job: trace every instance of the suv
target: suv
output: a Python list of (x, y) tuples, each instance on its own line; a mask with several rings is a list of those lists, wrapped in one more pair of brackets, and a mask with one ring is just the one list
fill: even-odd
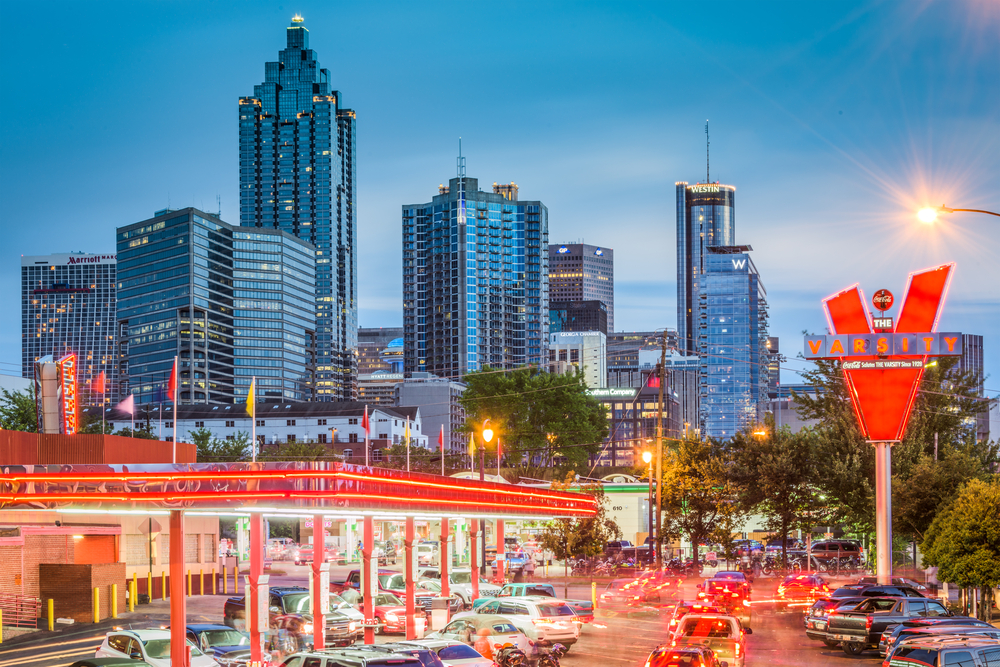
[[(422, 667), (421, 659), (415, 653), (409, 655), (396, 653), (389, 651), (379, 652), (358, 648), (347, 649), (326, 649), (318, 651), (308, 651), (296, 653), (288, 657), (281, 663), (279, 667), (371, 667), (380, 666), (405, 667)], [(435, 654), (438, 663), (427, 663), (433, 665), (443, 665)]]
[[(139, 629), (137, 630), (121, 630), (108, 633), (103, 642), (95, 652), (95, 658), (119, 658), (143, 661), (155, 667), (166, 667), (170, 664), (171, 646), (171, 634), (170, 630), (154, 629)], [(191, 656), (191, 667), (217, 667), (218, 663), (211, 657), (201, 652), (193, 642), (186, 640)]]
[(900, 647), (891, 655), (887, 657), (886, 664), (891, 658), (891, 665), (901, 667), (924, 667), (928, 665), (947, 665), (979, 667), (996, 664), (1000, 659), (1000, 646), (992, 639), (965, 638), (954, 640), (928, 640), (908, 643)]
[(507, 618), (530, 638), (541, 644), (561, 643), (568, 648), (578, 641), (580, 630), (579, 620), (575, 612), (565, 601), (545, 596), (521, 596), (499, 598), (481, 605), (472, 613), (487, 615), (499, 615)]
[(886, 585), (848, 584), (837, 589), (828, 595), (830, 597), (835, 598), (861, 596), (868, 597), (916, 597), (921, 598), (926, 597), (920, 591), (906, 586)]
[[(472, 578), (473, 574), (469, 568), (455, 568), (449, 570), (450, 590), (452, 594), (457, 595), (465, 606), (471, 606), (474, 599), (472, 592)], [(479, 595), (495, 597), (500, 591), (501, 587), (483, 580), (477, 571), (474, 576), (479, 577)], [(440, 581), (441, 575), (439, 567), (422, 567), (417, 569), (417, 579), (426, 578)]]

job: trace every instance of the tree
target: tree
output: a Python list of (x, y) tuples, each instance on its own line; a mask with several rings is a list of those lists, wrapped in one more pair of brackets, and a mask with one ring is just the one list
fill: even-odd
[(307, 442), (288, 442), (279, 445), (275, 448), (260, 451), (257, 457), (257, 461), (314, 461), (329, 460), (333, 458), (328, 448), (323, 443)]
[(768, 530), (776, 530), (782, 538), (782, 562), (787, 568), (787, 549), (783, 539), (794, 529), (811, 530), (826, 513), (827, 504), (817, 489), (816, 483), (822, 473), (815, 451), (815, 436), (808, 432), (792, 433), (787, 427), (775, 430), (769, 422), (766, 436), (760, 437), (748, 432), (737, 433), (729, 445), (734, 451), (735, 463), (731, 470), (731, 478), (738, 488), (743, 506), (747, 511), (755, 511), (764, 516)]
[(3, 389), (0, 398), (0, 429), (28, 432), (38, 432), (35, 396), (31, 390), (12, 391)]
[(565, 374), (550, 374), (535, 368), (525, 368), (504, 372), (485, 366), (482, 371), (465, 375), (465, 381), (469, 386), (460, 399), (467, 413), (467, 431), (474, 432), (478, 443), (483, 422), (488, 418), (496, 435), (490, 446), (495, 448), (500, 441), (507, 467), (524, 476), (541, 476), (554, 467), (564, 470), (583, 468), (597, 452), (608, 433), (605, 407), (589, 395), (581, 373)]
[(744, 514), (739, 502), (738, 490), (730, 483), (729, 470), (733, 463), (733, 448), (715, 441), (682, 440), (675, 449), (669, 448), (663, 454), (662, 501), (662, 536), (680, 537), (686, 535), (693, 545), (693, 557), (697, 561), (699, 544), (706, 541), (731, 542), (732, 529), (740, 520)]
[[(991, 600), (991, 589), (1000, 586), (1000, 478), (994, 476), (990, 482), (976, 479), (969, 481), (931, 523), (923, 543), (924, 565), (938, 567), (937, 578), (966, 588), (981, 587), (984, 602)], [(991, 604), (984, 604), (987, 620), (991, 620)]]
[(583, 485), (578, 489), (574, 489), (575, 472), (569, 471), (562, 482), (554, 481), (551, 486), (552, 491), (576, 491), (593, 495), (597, 501), (597, 512), (595, 516), (587, 518), (563, 518), (549, 521), (540, 537), (542, 548), (553, 552), (555, 559), (564, 561), (564, 567), (568, 575), (568, 559), (575, 557), (594, 557), (602, 554), (608, 541), (620, 538), (622, 532), (615, 521), (608, 516), (603, 486), (599, 484)]
[(201, 428), (194, 432), (189, 433), (189, 437), (197, 447), (197, 458), (199, 462), (216, 462), (247, 461), (251, 459), (250, 438), (248, 432), (240, 431), (231, 438), (222, 439), (214, 437), (209, 429)]

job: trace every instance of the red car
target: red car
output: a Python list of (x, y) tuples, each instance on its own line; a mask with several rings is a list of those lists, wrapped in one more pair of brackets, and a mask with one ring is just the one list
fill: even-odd
[[(313, 562), (314, 552), (314, 547), (310, 544), (305, 544), (297, 547), (293, 554), (293, 560), (296, 565), (300, 565)], [(333, 562), (339, 558), (339, 553), (337, 549), (333, 548), (327, 548), (324, 553), (324, 562)]]
[[(375, 597), (374, 614), (379, 623), (374, 629), (376, 634), (381, 633), (405, 633), (405, 618), (406, 610), (405, 603), (392, 592), (382, 591)], [(350, 587), (331, 585), (331, 589), (356, 609), (362, 612), (363, 604), (363, 598), (358, 590)], [(417, 616), (426, 616), (426, 612), (418, 604), (416, 611)]]
[(777, 609), (786, 609), (793, 606), (800, 607), (805, 610), (817, 600), (829, 596), (830, 590), (826, 582), (821, 576), (813, 574), (801, 574), (786, 577), (777, 590)]

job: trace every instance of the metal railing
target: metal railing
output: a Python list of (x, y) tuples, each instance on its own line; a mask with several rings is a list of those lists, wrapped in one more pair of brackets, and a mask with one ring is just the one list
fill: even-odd
[(19, 595), (0, 595), (0, 611), (2, 611), (3, 624), (7, 626), (26, 628), (37, 628), (37, 622), (41, 615), (41, 600), (37, 598)]

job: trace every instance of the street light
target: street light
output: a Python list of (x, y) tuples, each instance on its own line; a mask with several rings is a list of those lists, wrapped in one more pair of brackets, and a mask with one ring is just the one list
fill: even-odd
[[(483, 421), (482, 438), (480, 449), (480, 482), (485, 481), (485, 444), (491, 442), (494, 434), (493, 430), (489, 427), (490, 419), (488, 418)], [(481, 543), (482, 563), (480, 567), (480, 574), (485, 576), (486, 548), (486, 521), (484, 517), (481, 534)]]
[(652, 463), (653, 455), (649, 450), (643, 452), (642, 457), (643, 461), (648, 465), (648, 479), (649, 488), (648, 492), (649, 536), (655, 539), (650, 539), (649, 548), (649, 554), (651, 563), (655, 560), (654, 549), (654, 545), (656, 541), (654, 533), (653, 518), (653, 493), (652, 489), (653, 481), (653, 476)]
[(930, 225), (937, 220), (939, 213), (968, 212), (980, 213), (1000, 217), (1000, 213), (978, 209), (952, 208), (943, 205), (939, 207), (926, 207), (917, 211), (917, 216), (920, 221)]

